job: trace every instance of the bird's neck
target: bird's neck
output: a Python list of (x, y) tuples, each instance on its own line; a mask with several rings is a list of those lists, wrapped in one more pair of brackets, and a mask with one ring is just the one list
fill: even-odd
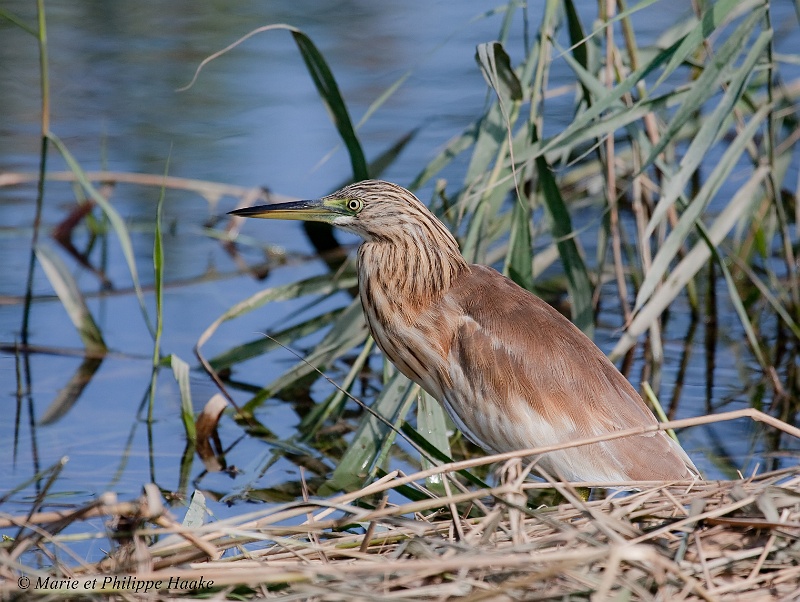
[(359, 249), (358, 260), (359, 284), (362, 296), (366, 295), (375, 301), (381, 300), (401, 309), (407, 321), (412, 321), (417, 313), (424, 310), (429, 304), (438, 300), (448, 291), (454, 281), (468, 266), (460, 253), (455, 239), (448, 235), (448, 240), (434, 241), (406, 238), (399, 240), (388, 239), (365, 241)]

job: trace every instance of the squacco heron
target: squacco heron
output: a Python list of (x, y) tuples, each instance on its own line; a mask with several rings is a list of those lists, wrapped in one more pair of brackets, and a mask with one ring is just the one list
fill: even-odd
[[(657, 421), (634, 388), (589, 338), (548, 304), (489, 267), (466, 263), (452, 234), (410, 191), (389, 182), (371, 180), (352, 184), (322, 199), (257, 206), (231, 212), (239, 216), (326, 222), (363, 237), (357, 256), (360, 297), (370, 332), (386, 357), (403, 373), (439, 401), (465, 436), (490, 454), (553, 445), (653, 424)], [(549, 474), (570, 481), (605, 482), (689, 479), (700, 477), (698, 471), (683, 449), (662, 431), (649, 433), (550, 452), (539, 456), (537, 466)]]

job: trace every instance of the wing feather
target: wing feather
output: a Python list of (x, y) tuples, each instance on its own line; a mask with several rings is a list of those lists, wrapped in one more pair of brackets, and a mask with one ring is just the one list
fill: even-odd
[[(441, 313), (461, 316), (452, 336), (447, 354), (448, 374), (441, 377), (459, 386), (442, 387), (447, 390), (445, 405), (470, 438), (491, 450), (499, 452), (572, 440), (655, 423), (655, 418), (634, 388), (588, 337), (552, 307), (489, 267), (473, 265), (456, 280), (440, 303)], [(550, 465), (562, 474), (576, 476), (577, 464), (619, 467), (615, 474), (634, 480), (690, 478), (696, 470), (686, 454), (661, 431), (593, 445), (594, 462), (584, 448), (576, 450), (580, 455), (554, 453)]]

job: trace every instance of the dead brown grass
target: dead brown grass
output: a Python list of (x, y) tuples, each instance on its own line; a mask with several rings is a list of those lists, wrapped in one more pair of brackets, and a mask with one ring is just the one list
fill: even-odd
[[(0, 548), (0, 591), (5, 598), (18, 596), (20, 574), (35, 580), (51, 576), (84, 582), (96, 579), (97, 585), (81, 595), (110, 595), (129, 600), (137, 584), (162, 581), (150, 596), (189, 595), (179, 587), (168, 588), (170, 578), (202, 585), (190, 595), (204, 594), (217, 599), (268, 597), (328, 600), (450, 599), (479, 600), (620, 599), (645, 600), (798, 600), (800, 589), (800, 467), (736, 481), (673, 484), (637, 483), (641, 490), (586, 503), (570, 484), (526, 482), (521, 463), (511, 460), (497, 488), (467, 490), (452, 473), (445, 473), (448, 495), (433, 495), (425, 485), (431, 471), (407, 476), (394, 472), (359, 491), (327, 499), (300, 501), (194, 527), (178, 525), (161, 506), (161, 494), (151, 485), (135, 503), (117, 503), (110, 495), (79, 511), (12, 517), (0, 515), (0, 526), (18, 525), (23, 528), (13, 545)], [(86, 564), (68, 555), (71, 539), (58, 533), (92, 517), (104, 517), (111, 525), (112, 552), (101, 562)], [(539, 492), (554, 487), (563, 498), (558, 505), (532, 508), (529, 503)], [(53, 560), (50, 571), (25, 566), (26, 553), (36, 550)], [(396, 492), (409, 485), (426, 498), (414, 502)], [(104, 576), (129, 577), (123, 585), (101, 587)], [(74, 597), (76, 592), (60, 588), (48, 595)]]

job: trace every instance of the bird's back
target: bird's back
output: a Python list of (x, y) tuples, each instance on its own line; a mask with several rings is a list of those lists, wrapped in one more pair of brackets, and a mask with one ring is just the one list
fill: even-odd
[[(409, 333), (396, 342), (414, 347), (415, 341), (430, 340), (430, 335), (414, 337), (416, 326), (439, 328), (443, 344), (438, 351), (441, 362), (428, 362), (436, 383), (432, 384), (408, 374), (441, 401), (459, 428), (474, 442), (490, 452), (503, 452), (562, 443), (656, 423), (655, 418), (632, 386), (590, 339), (552, 307), (489, 267), (473, 265), (459, 275), (445, 295), (433, 303), (409, 327)], [(579, 481), (671, 480), (694, 478), (698, 472), (684, 451), (663, 432), (654, 432), (545, 454), (538, 465), (552, 475)]]

